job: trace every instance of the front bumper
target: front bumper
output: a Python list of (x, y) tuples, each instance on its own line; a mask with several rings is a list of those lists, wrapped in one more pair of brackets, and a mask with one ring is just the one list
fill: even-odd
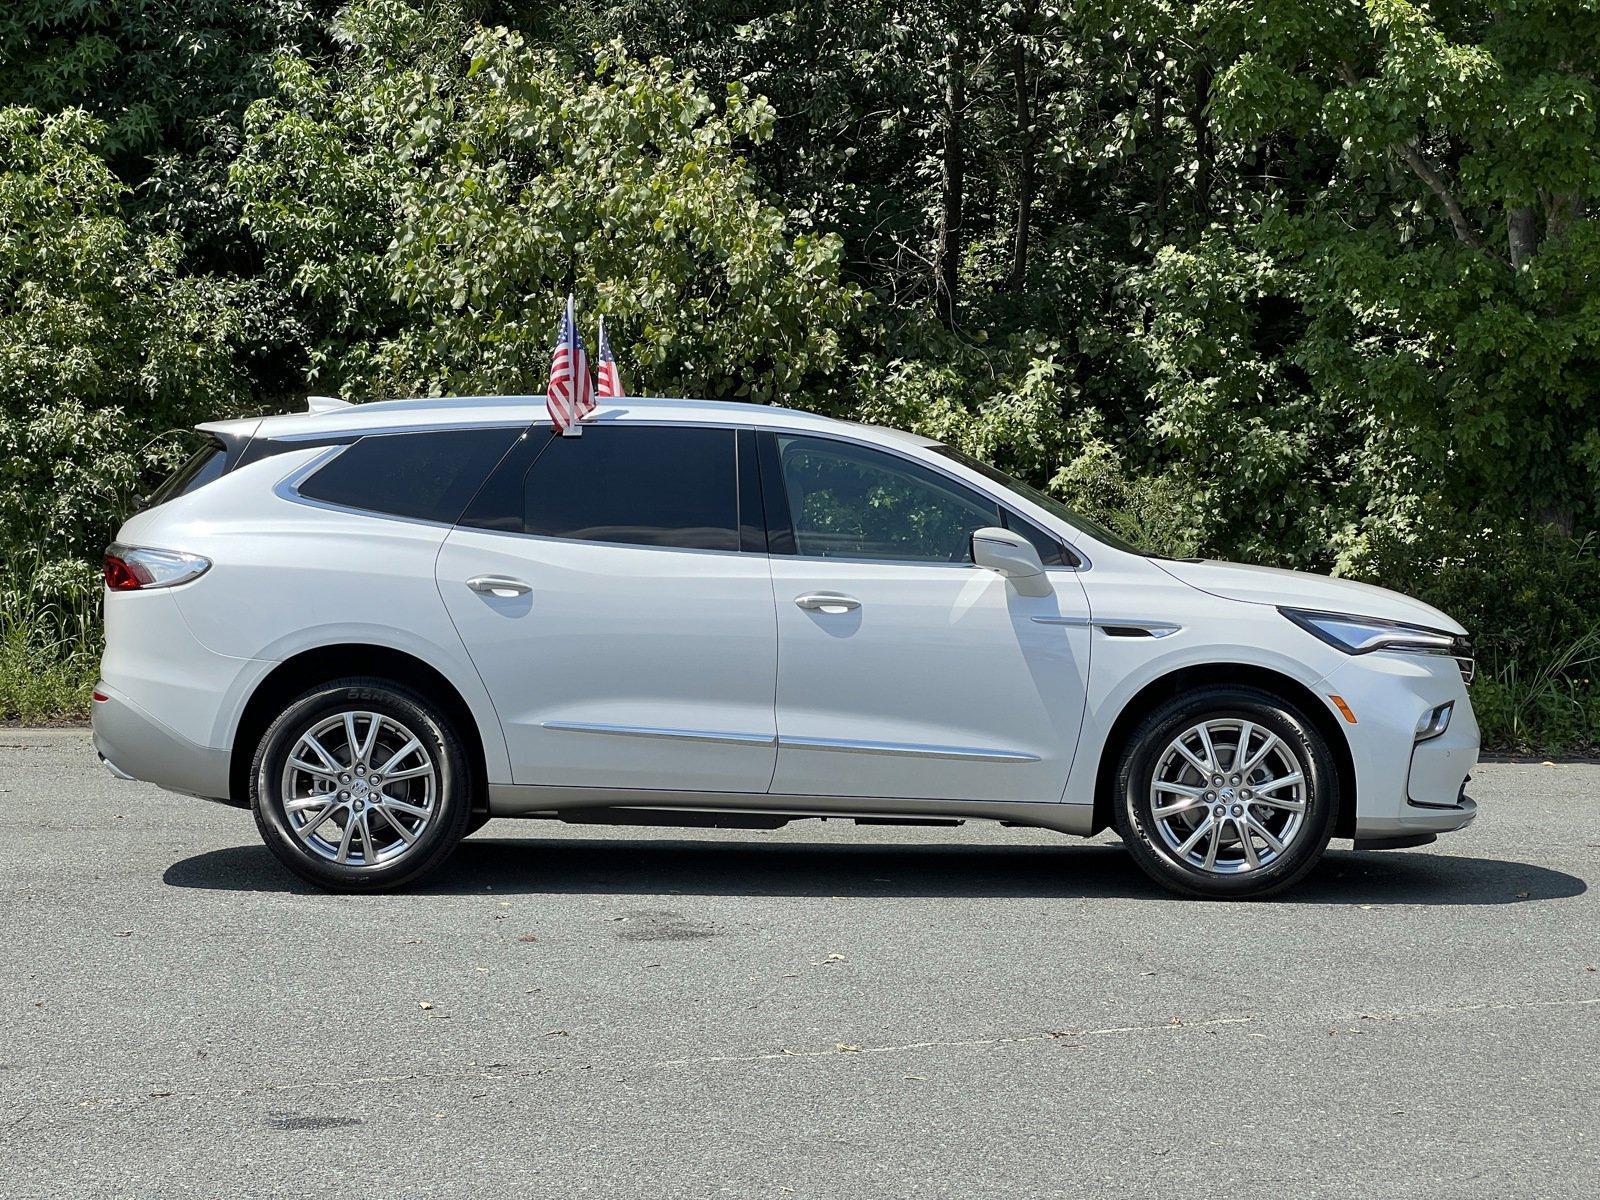
[[(1425, 837), (1464, 828), (1477, 816), (1477, 806), (1463, 791), (1479, 754), (1480, 733), (1457, 662), (1446, 656), (1381, 652), (1357, 656), (1326, 677), (1318, 688), (1346, 735), (1356, 775), (1357, 799), (1353, 836), (1359, 843)], [(1441, 735), (1418, 742), (1417, 723), (1436, 706), (1453, 704), (1450, 725)], [(1330, 700), (1337, 694), (1358, 719), (1352, 725)]]
[(1431, 836), (1461, 829), (1471, 823), (1477, 815), (1477, 804), (1471, 798), (1461, 795), (1456, 803), (1448, 806), (1431, 806), (1425, 809), (1412, 807), (1394, 816), (1374, 816), (1358, 819), (1356, 839), (1358, 843), (1365, 841), (1375, 842), (1424, 835), (1431, 841)]
[(111, 685), (101, 681), (94, 690), (106, 699), (96, 699), (92, 705), (93, 744), (110, 771), (120, 778), (148, 781), (167, 789), (204, 798), (217, 799), (228, 797), (230, 757), (226, 750), (197, 746), (139, 707)]

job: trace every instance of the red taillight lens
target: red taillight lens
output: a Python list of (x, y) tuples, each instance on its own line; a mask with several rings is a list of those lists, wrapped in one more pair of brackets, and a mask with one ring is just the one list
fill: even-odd
[(141, 579), (134, 566), (121, 557), (108, 552), (104, 557), (103, 570), (106, 586), (111, 590), (118, 591), (139, 589), (149, 580)]
[(124, 591), (175, 586), (196, 579), (210, 568), (212, 562), (206, 557), (175, 551), (114, 543), (106, 549), (103, 564), (103, 572), (107, 588), (113, 591)]

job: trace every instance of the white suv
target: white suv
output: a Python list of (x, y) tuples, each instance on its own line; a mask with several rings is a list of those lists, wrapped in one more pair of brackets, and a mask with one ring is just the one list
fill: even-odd
[(211, 443), (124, 526), (106, 558), (107, 649), (93, 707), (96, 748), (115, 774), (253, 809), (261, 836), (287, 867), (328, 888), (377, 889), (416, 879), (490, 816), (769, 829), (804, 816), (953, 824), (976, 817), (1087, 835), (1114, 826), (1142, 869), (1176, 892), (1219, 897), (1262, 895), (1302, 878), (1335, 835), (1372, 848), (1418, 845), (1475, 817), (1463, 788), (1478, 752), (1465, 630), (1441, 612), (1391, 591), (1308, 574), (1148, 555), (993, 468), (925, 438), (767, 406), (657, 399), (609, 403), (575, 437), (554, 435), (540, 396), (396, 401), (202, 425)]

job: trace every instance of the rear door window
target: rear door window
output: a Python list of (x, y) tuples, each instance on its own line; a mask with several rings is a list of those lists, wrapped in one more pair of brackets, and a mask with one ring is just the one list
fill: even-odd
[(580, 438), (552, 437), (527, 472), (523, 490), (522, 532), (534, 535), (645, 546), (732, 551), (740, 550), (739, 501), (735, 431), (727, 428), (599, 425), (586, 427)]
[(386, 434), (361, 437), (298, 486), (302, 498), (405, 518), (454, 524), (487, 476), (516, 439), (521, 429), (506, 427)]

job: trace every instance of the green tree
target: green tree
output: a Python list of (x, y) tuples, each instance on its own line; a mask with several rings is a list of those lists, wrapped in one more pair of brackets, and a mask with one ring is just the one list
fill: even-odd
[(127, 191), (100, 156), (104, 125), (78, 110), (45, 117), (33, 109), (0, 108), (0, 354), (0, 552), (11, 558), (25, 548), (49, 560), (94, 553), (113, 527), (152, 456), (152, 442), (173, 427), (225, 413), (241, 399), (243, 381), (234, 354), (243, 330), (239, 289), (216, 280), (184, 276), (177, 267), (182, 249), (173, 236), (145, 236), (132, 229), (120, 210)]
[(248, 110), (243, 150), (232, 172), (248, 230), (263, 248), (270, 277), (303, 299), (313, 335), (311, 375), (356, 397), (412, 392), (535, 391), (544, 380), (556, 317), (570, 288), (589, 318), (604, 312), (636, 389), (773, 399), (825, 388), (840, 359), (839, 329), (857, 312), (857, 292), (839, 281), (840, 240), (832, 234), (789, 233), (783, 213), (764, 200), (738, 148), (768, 137), (774, 115), (768, 104), (732, 83), (717, 102), (663, 59), (641, 64), (614, 46), (596, 50), (581, 76), (559, 57), (504, 29), (485, 29), (395, 0), (354, 4), (341, 16), (342, 57), (329, 68), (289, 55), (276, 64), (276, 92)]

